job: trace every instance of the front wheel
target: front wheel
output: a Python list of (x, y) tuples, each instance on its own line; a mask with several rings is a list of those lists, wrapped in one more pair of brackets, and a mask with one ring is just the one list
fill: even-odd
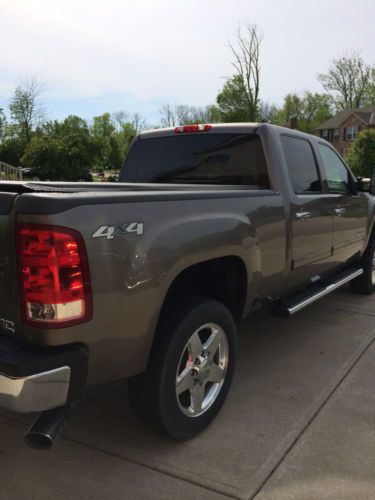
[(363, 274), (356, 278), (350, 282), (351, 289), (356, 293), (368, 295), (373, 293), (375, 290), (375, 237), (372, 237), (368, 244), (367, 248), (363, 255), (361, 263), (364, 271)]
[(172, 302), (164, 308), (154, 343), (148, 370), (141, 375), (129, 380), (129, 396), (136, 413), (144, 420), (175, 439), (182, 440), (191, 438), (200, 432), (213, 420), (223, 404), (231, 384), (236, 358), (236, 327), (231, 314), (223, 304), (213, 300), (197, 297), (186, 297), (180, 300)]

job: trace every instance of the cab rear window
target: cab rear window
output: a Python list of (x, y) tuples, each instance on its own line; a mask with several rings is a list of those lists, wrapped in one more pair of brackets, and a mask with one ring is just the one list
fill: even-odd
[(141, 139), (134, 143), (123, 167), (120, 182), (138, 182), (188, 184), (247, 185), (259, 188), (269, 188), (269, 180), (262, 145), (259, 137), (254, 134), (210, 133), (206, 134), (181, 135)]

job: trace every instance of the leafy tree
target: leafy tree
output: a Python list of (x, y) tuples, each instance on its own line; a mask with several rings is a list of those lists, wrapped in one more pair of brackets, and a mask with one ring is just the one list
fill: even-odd
[(24, 151), (25, 145), (22, 139), (18, 137), (14, 136), (8, 136), (6, 135), (4, 140), (0, 145), (0, 160), (13, 166), (19, 166), (21, 162), (21, 158)]
[(0, 108), (0, 145), (4, 140), (6, 132), (7, 122), (6, 117), (2, 108)]
[(356, 175), (365, 177), (369, 177), (371, 174), (372, 167), (375, 167), (375, 129), (371, 128), (360, 132), (354, 141), (346, 157), (347, 162), (351, 167)]
[(292, 117), (297, 119), (297, 129), (309, 133), (315, 133), (317, 126), (332, 116), (330, 101), (329, 97), (325, 94), (306, 92), (301, 97), (296, 94), (287, 94), (284, 99), (284, 103), (282, 108), (275, 112), (272, 118), (272, 122), (276, 124), (289, 126)]
[(37, 131), (27, 146), (24, 154), (21, 159), (22, 165), (36, 169), (42, 177), (52, 180), (79, 180), (82, 176), (84, 172), (92, 168), (97, 151), (96, 146), (91, 137), (89, 131), (87, 124), (84, 120), (76, 116), (69, 116), (62, 122), (49, 122), (42, 128)]
[(90, 130), (91, 135), (96, 145), (97, 153), (97, 159), (98, 165), (107, 169), (112, 166), (112, 148), (115, 142), (113, 137), (115, 133), (115, 127), (112, 122), (110, 113), (105, 113), (101, 115), (93, 118), (93, 123)]
[(253, 112), (249, 112), (248, 101), (245, 84), (242, 75), (234, 75), (231, 79), (227, 80), (221, 92), (217, 96), (216, 100), (220, 116), (220, 121), (227, 122), (240, 122), (255, 121), (256, 117)]
[(41, 123), (43, 115), (43, 109), (40, 100), (40, 96), (43, 91), (43, 84), (39, 81), (35, 79), (30, 79), (24, 81), (21, 85), (17, 86), (9, 105), (11, 119), (13, 123), (17, 128), (19, 137), (27, 144), (30, 142), (32, 133), (36, 126)]
[(338, 111), (350, 109), (355, 109), (366, 104), (372, 104), (367, 100), (373, 98), (374, 86), (374, 68), (365, 63), (358, 53), (354, 53), (349, 56), (344, 56), (333, 60), (327, 74), (318, 74), (319, 80), (330, 97), (335, 106)]

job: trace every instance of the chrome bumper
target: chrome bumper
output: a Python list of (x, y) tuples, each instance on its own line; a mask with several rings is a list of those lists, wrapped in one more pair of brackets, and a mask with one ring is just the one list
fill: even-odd
[(21, 413), (38, 412), (63, 406), (67, 403), (71, 374), (71, 367), (64, 366), (59, 368), (35, 374), (20, 378), (13, 378), (0, 373), (0, 407)]

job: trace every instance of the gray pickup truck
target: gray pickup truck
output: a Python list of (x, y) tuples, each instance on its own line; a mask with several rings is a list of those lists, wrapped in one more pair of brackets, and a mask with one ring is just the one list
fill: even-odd
[(174, 439), (183, 440), (196, 435), (214, 419), (228, 394), (236, 361), (236, 322), (264, 304), (274, 314), (289, 316), (349, 281), (353, 291), (369, 295), (375, 288), (375, 250), (373, 186), (366, 190), (362, 181), (355, 178), (336, 151), (324, 139), (267, 124), (233, 124), (229, 125), (191, 125), (142, 133), (134, 139), (117, 184), (1, 182), (0, 192), (0, 407), (17, 412), (38, 412), (37, 418), (25, 437), (28, 444), (36, 448), (50, 448), (75, 404), (82, 398), (86, 387), (129, 378), (129, 397), (137, 415)]

